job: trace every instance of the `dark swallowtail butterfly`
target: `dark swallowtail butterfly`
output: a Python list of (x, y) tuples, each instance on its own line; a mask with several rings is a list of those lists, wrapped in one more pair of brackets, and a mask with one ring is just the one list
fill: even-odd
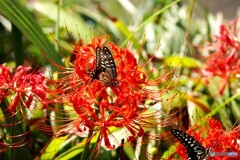
[(206, 160), (209, 156), (210, 151), (212, 147), (208, 148), (207, 149), (200, 144), (195, 138), (179, 130), (173, 129), (172, 128), (171, 132), (184, 146), (186, 148), (188, 157), (188, 160)]
[(98, 47), (96, 49), (96, 65), (94, 70), (92, 71), (87, 72), (90, 73), (90, 78), (91, 76), (92, 80), (97, 79), (99, 79), (101, 82), (107, 86), (114, 86), (118, 84), (117, 79), (116, 81), (117, 74), (116, 67), (114, 61), (114, 60), (110, 51), (107, 47), (104, 46), (103, 49), (102, 49)]

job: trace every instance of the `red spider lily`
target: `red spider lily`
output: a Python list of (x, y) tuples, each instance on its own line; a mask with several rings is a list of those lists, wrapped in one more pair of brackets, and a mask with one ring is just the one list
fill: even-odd
[(7, 97), (9, 94), (8, 88), (10, 88), (10, 85), (12, 81), (12, 77), (11, 73), (10, 68), (9, 68), (4, 65), (0, 65), (0, 102), (1, 102), (3, 98)]
[(236, 75), (240, 73), (240, 62), (239, 58), (240, 58), (239, 54), (240, 46), (240, 29), (238, 25), (239, 19), (238, 17), (237, 19), (231, 22), (228, 27), (224, 25), (220, 25), (220, 32), (218, 36), (216, 36), (215, 41), (206, 48), (213, 53), (208, 56), (207, 59), (206, 64), (206, 68), (202, 69), (202, 74), (208, 78), (210, 78), (214, 76), (218, 76), (224, 79), (222, 86), (219, 91), (220, 94), (222, 94), (224, 89), (225, 89), (227, 83), (230, 81), (231, 77), (236, 77)]
[(47, 94), (46, 80), (45, 76), (40, 72), (32, 72), (31, 73), (32, 69), (31, 67), (20, 66), (16, 69), (14, 73), (11, 72), (9, 68), (1, 64), (0, 69), (0, 96), (1, 94), (0, 100), (7, 97), (9, 95), (11, 95), (11, 101), (9, 105), (8, 109), (10, 113), (13, 113), (18, 105), (23, 105), (27, 107), (28, 108), (30, 108), (34, 100), (40, 101), (42, 105), (46, 105), (46, 92)]
[[(218, 160), (222, 159), (227, 160), (235, 160), (239, 159), (240, 155), (240, 145), (237, 141), (240, 135), (240, 127), (238, 126), (233, 129), (230, 131), (226, 131), (222, 128), (222, 124), (217, 120), (210, 118), (209, 117), (208, 121), (209, 127), (205, 128), (207, 127), (202, 128), (200, 126), (196, 125), (195, 125), (189, 129), (187, 133), (192, 136), (198, 141), (206, 148), (213, 147), (210, 151), (217, 152), (237, 152), (238, 156), (227, 157), (223, 157), (219, 156), (209, 157), (210, 160)], [(186, 149), (185, 148), (182, 144), (178, 144), (176, 148), (176, 152), (169, 157), (173, 157), (176, 153), (177, 154), (183, 159), (187, 159)], [(194, 128), (200, 128), (198, 131), (195, 131)]]
[[(163, 108), (156, 109), (151, 112), (151, 106), (146, 106), (144, 101), (149, 100), (156, 102), (162, 102), (161, 96), (167, 92), (170, 87), (174, 87), (173, 83), (169, 83), (164, 89), (158, 89), (159, 85), (166, 83), (172, 78), (173, 71), (162, 74), (157, 80), (151, 80), (146, 78), (146, 74), (142, 71), (144, 66), (138, 66), (137, 61), (132, 53), (127, 49), (123, 49), (117, 46), (112, 42), (106, 42), (107, 35), (99, 38), (93, 38), (92, 43), (85, 45), (75, 45), (74, 53), (76, 53), (76, 59), (74, 63), (74, 69), (70, 75), (61, 82), (63, 83), (68, 82), (71, 87), (66, 87), (64, 98), (67, 98), (72, 104), (75, 111), (78, 115), (78, 119), (74, 121), (71, 125), (60, 132), (71, 133), (75, 132), (76, 134), (80, 135), (86, 131), (93, 132), (95, 134), (100, 133), (99, 144), (103, 141), (106, 147), (113, 150), (115, 147), (112, 143), (110, 137), (112, 137), (110, 127), (121, 128), (125, 128), (128, 133), (128, 138), (129, 142), (133, 137), (144, 135), (144, 128), (152, 128), (160, 125), (165, 126), (172, 124), (178, 117), (174, 117), (174, 114), (164, 118), (161, 113)], [(112, 54), (114, 60), (116, 64), (118, 84), (113, 86), (107, 86), (99, 80), (97, 79), (92, 80), (91, 76), (88, 73), (89, 70), (94, 70), (96, 63), (96, 58), (95, 54), (97, 46), (98, 47), (102, 48), (103, 46), (108, 47)]]

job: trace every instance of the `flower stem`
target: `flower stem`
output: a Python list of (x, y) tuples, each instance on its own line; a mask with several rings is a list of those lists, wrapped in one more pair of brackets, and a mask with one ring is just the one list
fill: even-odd
[(24, 137), (21, 136), (17, 137), (19, 135), (23, 135), (25, 131), (23, 128), (24, 124), (25, 123), (16, 124), (17, 118), (18, 120), (20, 116), (17, 112), (14, 116), (9, 117), (10, 114), (8, 110), (8, 103), (6, 99), (5, 99), (0, 103), (4, 116), (4, 117), (6, 124), (11, 125), (5, 127), (7, 133), (6, 134), (7, 136), (11, 138), (6, 138), (7, 143), (11, 145), (14, 145), (14, 147), (8, 147), (6, 152), (5, 153), (9, 160), (10, 159), (19, 159), (30, 160), (31, 158), (30, 153), (26, 145), (19, 146), (22, 144), (16, 145), (16, 144), (23, 140)]
[[(100, 135), (101, 134), (96, 134), (97, 138), (97, 140), (93, 146), (92, 149), (94, 151), (96, 148), (99, 141)], [(94, 152), (92, 152), (90, 159), (95, 159), (93, 158), (97, 156), (95, 155)]]
[[(55, 38), (58, 42), (59, 40), (59, 32), (60, 18), (60, 6), (61, 8), (60, 0), (58, 0), (57, 2), (56, 0), (57, 6), (57, 14), (55, 27), (55, 31), (56, 35), (55, 33)], [(56, 51), (59, 51), (59, 46), (56, 42), (55, 47)]]
[(89, 147), (91, 140), (88, 139), (90, 139), (93, 133), (92, 129), (91, 131), (90, 129), (87, 139), (88, 140), (90, 141), (87, 141), (87, 142), (82, 153), (80, 160), (87, 160), (87, 158), (88, 154), (87, 156), (89, 149)]
[(22, 41), (22, 34), (20, 30), (12, 23), (12, 36), (14, 53), (16, 66), (23, 65), (24, 61), (24, 55)]

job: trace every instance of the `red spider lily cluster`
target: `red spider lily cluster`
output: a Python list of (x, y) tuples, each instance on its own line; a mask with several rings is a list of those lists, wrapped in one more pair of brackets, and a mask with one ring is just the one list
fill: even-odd
[(220, 27), (220, 32), (218, 36), (216, 36), (214, 42), (209, 45), (209, 47), (207, 47), (208, 51), (209, 51), (213, 53), (208, 56), (206, 63), (206, 68), (202, 69), (202, 74), (208, 78), (210, 78), (214, 76), (218, 76), (222, 78), (223, 79), (223, 83), (221, 89), (220, 87), (219, 93), (222, 94), (225, 88), (227, 83), (231, 80), (231, 77), (236, 77), (239, 75), (240, 71), (240, 52), (239, 54), (240, 46), (240, 32), (239, 21), (240, 17), (235, 20), (231, 22), (228, 26), (222, 25)]
[(39, 71), (33, 71), (31, 67), (20, 66), (13, 72), (11, 68), (7, 67), (4, 65), (0, 65), (0, 102), (5, 98), (6, 98), (11, 95), (10, 105), (9, 103), (8, 110), (10, 113), (14, 113), (18, 106), (24, 106), (28, 108), (29, 109), (33, 109), (35, 103), (39, 102), (42, 106), (46, 106), (46, 98), (47, 90), (46, 79), (44, 75)]
[[(234, 128), (230, 131), (225, 131), (223, 128), (221, 123), (217, 120), (210, 118), (209, 117), (208, 122), (209, 127), (206, 127), (202, 128), (201, 126), (195, 125), (188, 130), (187, 133), (192, 136), (198, 141), (206, 148), (213, 147), (210, 151), (217, 152), (234, 152), (238, 153), (238, 156), (232, 156), (225, 157), (219, 156), (209, 157), (209, 159), (214, 160), (238, 160), (240, 157), (240, 145), (238, 141), (240, 134), (240, 126), (238, 126)], [(176, 152), (169, 157), (173, 157), (176, 153), (177, 154), (183, 159), (187, 159), (187, 156), (185, 147), (180, 143), (179, 143), (176, 148)], [(198, 128), (198, 130), (194, 129)]]
[[(91, 43), (84, 45), (80, 45), (76, 44), (73, 53), (77, 54), (72, 73), (66, 77), (68, 78), (60, 79), (60, 84), (68, 82), (69, 86), (61, 87), (64, 93), (64, 101), (70, 102), (78, 116), (77, 120), (59, 133), (74, 133), (79, 135), (83, 135), (90, 132), (94, 135), (99, 134), (99, 145), (102, 141), (108, 149), (114, 149), (115, 147), (111, 142), (110, 137), (114, 138), (109, 128), (125, 128), (127, 135), (127, 139), (130, 141), (137, 136), (143, 136), (146, 128), (152, 128), (158, 126), (164, 127), (173, 123), (177, 117), (173, 114), (163, 118), (162, 112), (167, 106), (163, 105), (157, 109), (151, 109), (151, 106), (146, 105), (144, 101), (149, 100), (155, 103), (164, 101), (161, 97), (163, 95), (172, 87), (174, 87), (174, 82), (167, 85), (162, 89), (157, 88), (160, 85), (166, 83), (172, 78), (173, 71), (161, 75), (158, 79), (152, 80), (148, 79), (146, 75), (143, 71), (143, 66), (138, 66), (137, 61), (133, 54), (127, 49), (123, 49), (117, 46), (112, 42), (106, 42), (108, 36), (103, 36), (99, 38), (93, 38)], [(95, 52), (97, 47), (103, 48), (103, 46), (108, 47), (112, 54), (114, 60), (116, 64), (118, 84), (113, 86), (107, 86), (97, 79), (93, 80), (88, 73), (89, 70), (94, 70), (96, 63), (96, 56)], [(168, 100), (175, 97), (171, 96)]]

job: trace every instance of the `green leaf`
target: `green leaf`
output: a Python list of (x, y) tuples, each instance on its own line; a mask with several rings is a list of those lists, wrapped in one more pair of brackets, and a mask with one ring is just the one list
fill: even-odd
[(240, 116), (239, 102), (238, 104), (236, 100), (233, 100), (231, 103), (231, 108), (233, 116), (234, 114), (235, 119), (238, 119)]
[(169, 150), (166, 150), (163, 154), (161, 158), (164, 159), (169, 159), (169, 156), (175, 152), (176, 148), (176, 146), (175, 145), (171, 145), (168, 149)]
[(220, 109), (226, 106), (226, 104), (228, 104), (232, 102), (232, 101), (240, 96), (240, 91), (238, 90), (236, 94), (229, 98), (217, 107), (213, 109), (211, 113), (207, 114), (206, 117), (215, 115)]
[(67, 135), (66, 137), (56, 138), (53, 139), (47, 147), (45, 151), (43, 153), (40, 158), (40, 160), (53, 159), (57, 153), (58, 153), (61, 148), (62, 144), (66, 141)]
[(83, 153), (84, 147), (85, 146), (77, 146), (79, 145), (75, 146), (68, 150), (62, 154), (55, 158), (55, 160), (68, 160), (66, 159), (70, 160), (68, 159), (73, 159), (74, 157), (79, 156), (82, 151)]
[(199, 61), (195, 59), (190, 57), (186, 57), (182, 58), (180, 56), (176, 55), (175, 56), (171, 56), (164, 59), (165, 64), (169, 64), (174, 67), (176, 67), (180, 65), (181, 63), (182, 65), (182, 67), (185, 68), (202, 68), (203, 66), (203, 64)]
[(137, 27), (139, 28), (136, 28), (134, 33), (130, 34), (121, 45), (121, 46), (125, 46), (126, 45), (128, 40), (133, 39), (131, 38), (135, 35), (133, 34), (136, 33), (144, 27), (144, 26), (153, 21), (157, 18), (157, 16), (161, 14), (172, 6), (181, 1), (182, 0), (177, 0), (167, 5), (163, 8), (156, 12), (142, 23)]
[[(127, 26), (126, 26), (120, 21), (116, 21), (115, 24), (122, 34), (126, 37), (127, 37), (132, 34), (128, 29)], [(137, 39), (133, 36), (132, 39), (133, 45), (135, 48), (139, 48), (140, 46), (138, 43)]]
[[(61, 8), (60, 9), (60, 18), (59, 22), (60, 27), (67, 27), (69, 31), (73, 34), (74, 38), (79, 38), (79, 31), (81, 35), (81, 36), (91, 38), (90, 34), (90, 30), (82, 18), (75, 12), (66, 11), (65, 9)], [(31, 3), (33, 8), (37, 11), (50, 19), (54, 21), (56, 21), (57, 13), (57, 8), (58, 6), (51, 1), (34, 1), (32, 2)], [(51, 11), (51, 14), (49, 14), (49, 11)], [(84, 38), (83, 40), (85, 40)]]
[(42, 31), (40, 27), (35, 20), (35, 19), (23, 5), (17, 0), (10, 1), (8, 0), (0, 0), (0, 12), (4, 14), (27, 38), (39, 48), (48, 59), (50, 61), (54, 62), (59, 65), (63, 65), (60, 54), (55, 51), (53, 44), (50, 43), (50, 42)]

